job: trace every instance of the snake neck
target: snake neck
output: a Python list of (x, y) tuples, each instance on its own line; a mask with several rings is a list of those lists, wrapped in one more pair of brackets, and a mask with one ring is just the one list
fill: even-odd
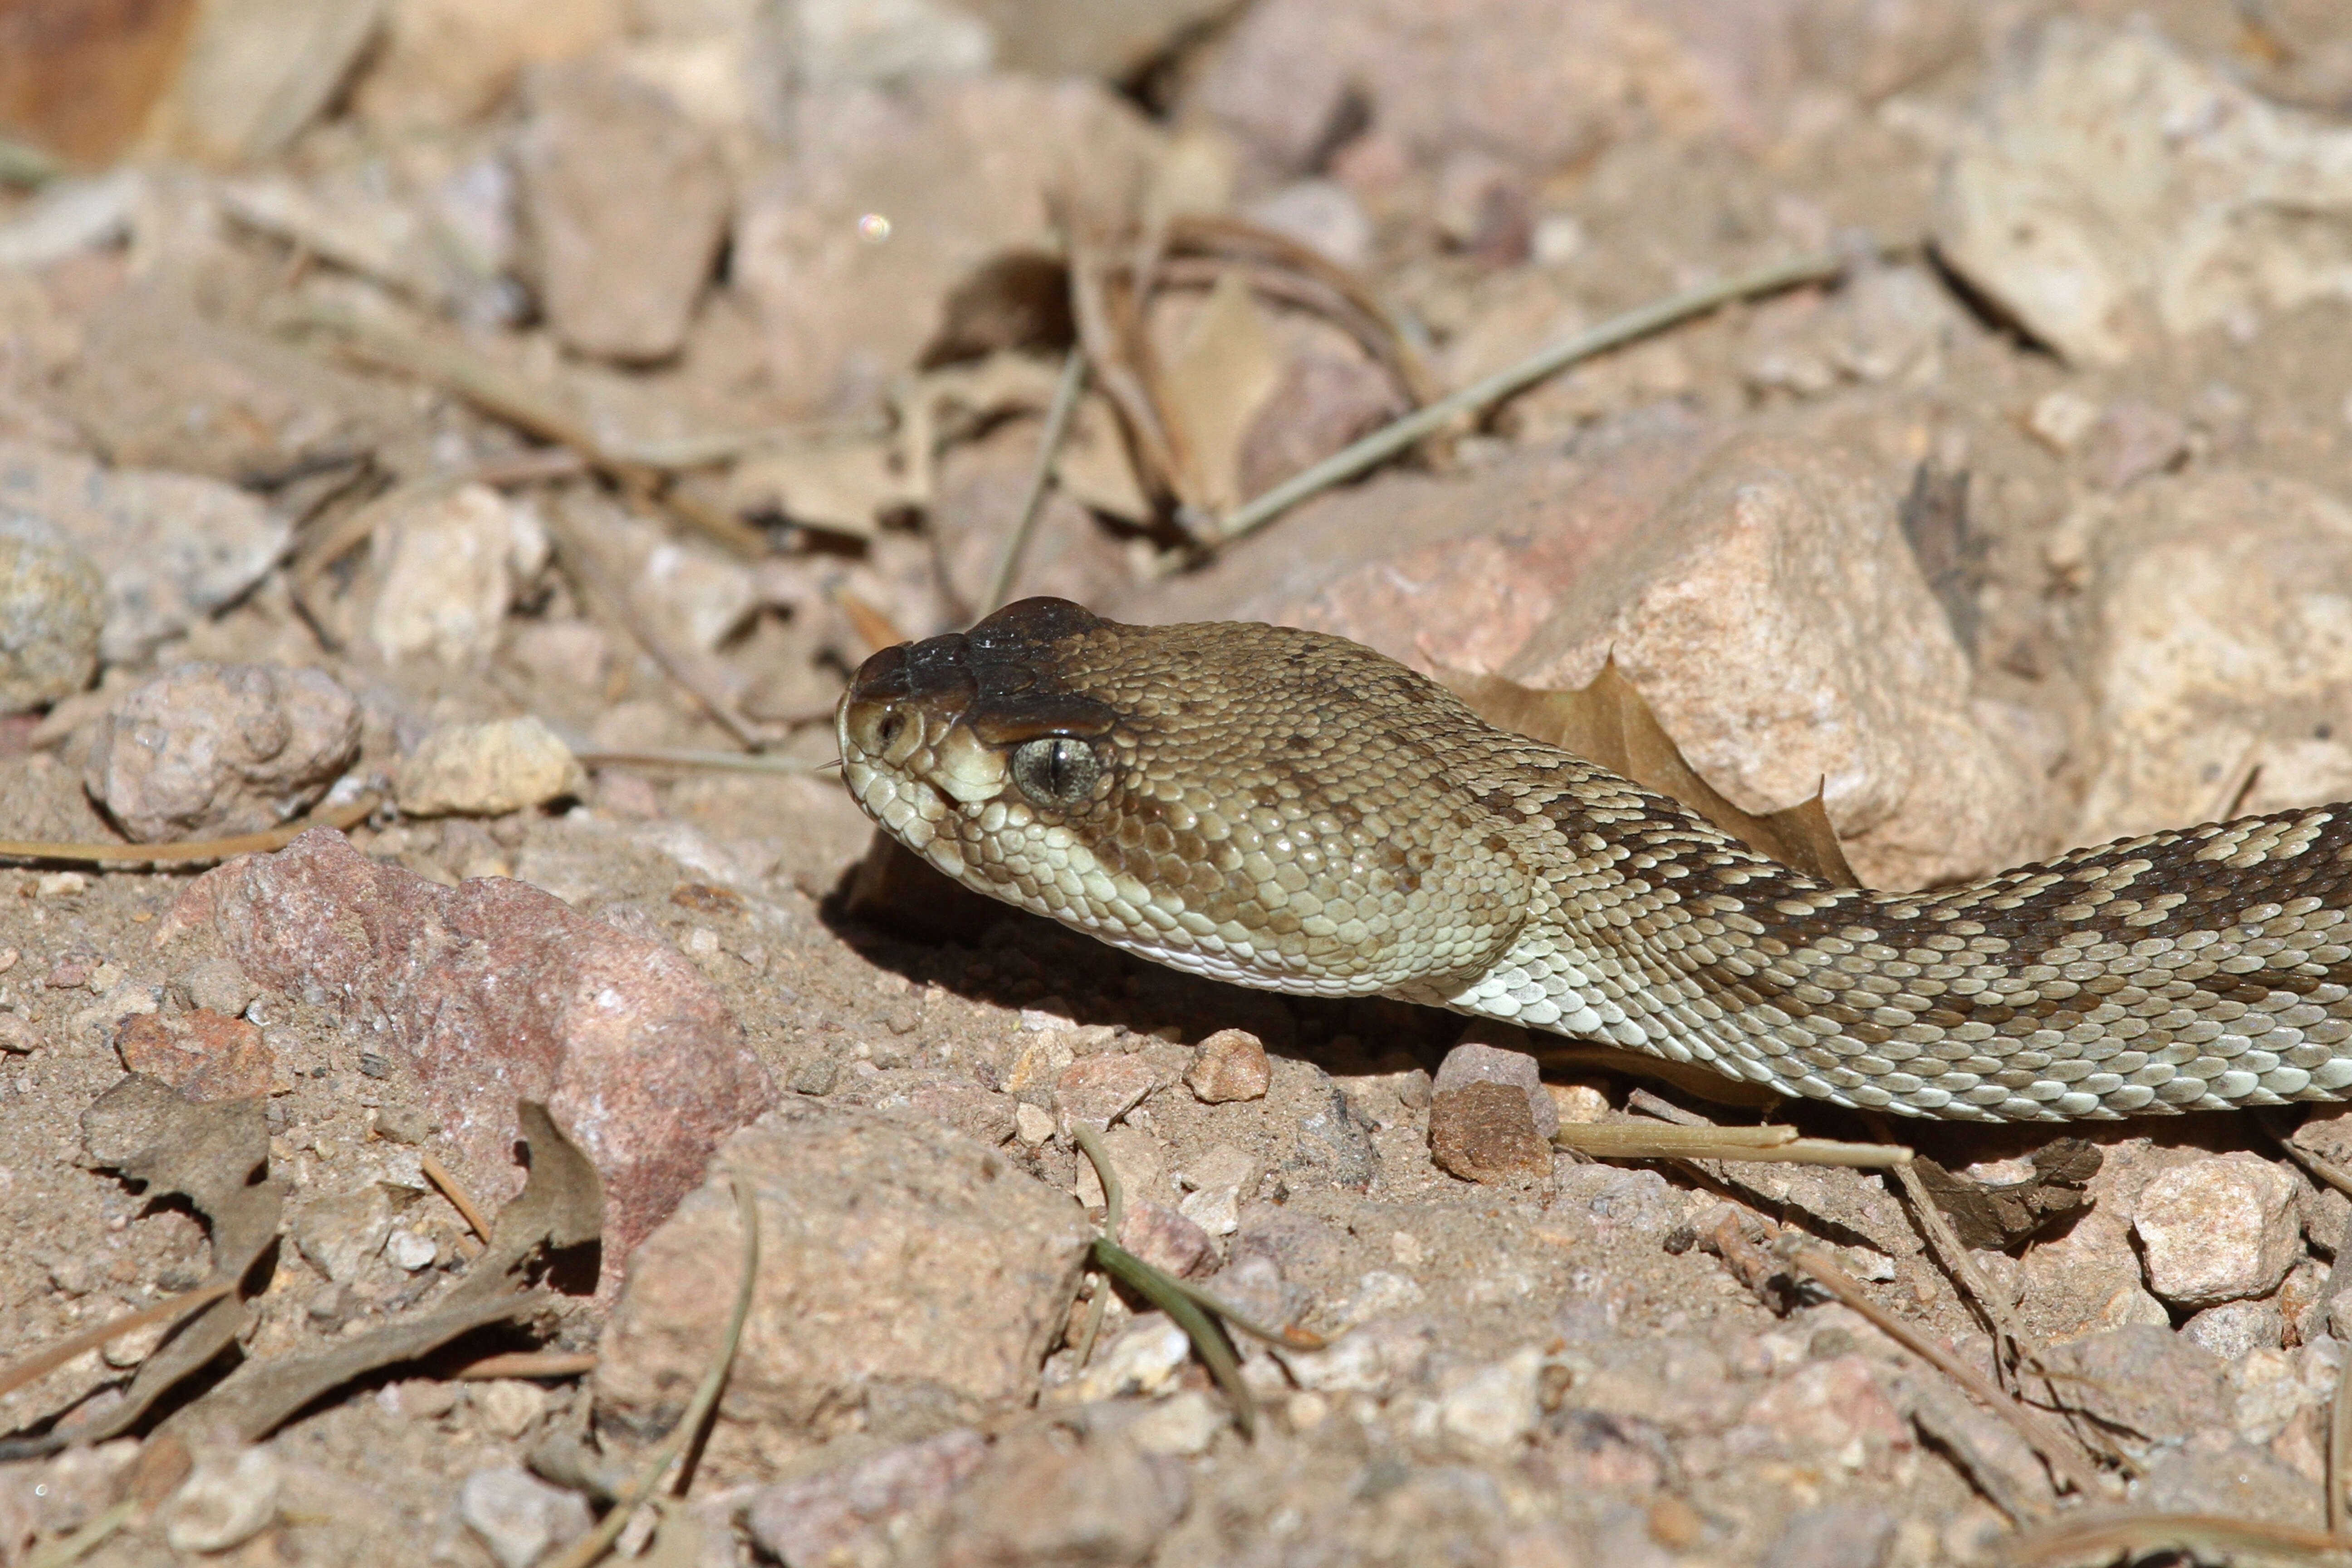
[(1929, 892), (1896, 893), (1833, 887), (1760, 857), (1664, 797), (1555, 752), (1520, 757), (1487, 803), (1519, 823), (1521, 852), (1545, 869), (1539, 894), (1506, 956), (1466, 984), (1411, 995), (1465, 1012), (1710, 1067), (1788, 1094), (1902, 1113), (1972, 1120), (2066, 1120), (2344, 1098), (2352, 1078), (2352, 810), (2319, 807), (2143, 837)]

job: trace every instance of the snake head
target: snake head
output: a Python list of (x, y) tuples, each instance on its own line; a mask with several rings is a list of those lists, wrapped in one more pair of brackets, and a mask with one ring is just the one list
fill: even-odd
[(1035, 598), (1007, 606), (963, 634), (950, 634), (880, 650), (860, 666), (835, 715), (845, 776), (857, 801), (884, 826), (919, 851), (932, 854), (940, 823), (958, 809), (985, 806), (1012, 792), (1034, 808), (1062, 816), (1083, 807), (1106, 783), (1098, 744), (1114, 728), (1115, 710), (1100, 701), (1054, 689), (1047, 675), (1056, 642), (1108, 625), (1067, 600)]
[(1466, 972), (1492, 959), (1520, 923), (1528, 879), (1427, 742), (1433, 720), (1460, 726), (1468, 716), (1433, 683), (1353, 643), (1311, 632), (1236, 623), (1140, 627), (1105, 620), (1067, 601), (1037, 597), (1004, 607), (970, 629), (878, 651), (860, 668), (836, 710), (845, 779), (862, 807), (890, 834), (962, 884), (1177, 967), (1275, 989), (1329, 994), (1373, 994), (1423, 976)]

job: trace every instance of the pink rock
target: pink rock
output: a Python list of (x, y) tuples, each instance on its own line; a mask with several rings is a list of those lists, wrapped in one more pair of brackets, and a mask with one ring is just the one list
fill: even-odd
[(1716, 443), (1710, 431), (1679, 428), (1667, 436), (1630, 439), (1573, 459), (1540, 453), (1448, 478), (1393, 471), (1311, 502), (1220, 554), (1212, 566), (1097, 607), (1117, 618), (1145, 623), (1207, 619), (1256, 619), (1348, 636), (1428, 673), (1440, 667), (1500, 668), (1542, 623), (1561, 593), (1651, 517)]
[(1739, 1428), (1729, 1436), (1734, 1452), (1776, 1448), (1790, 1453), (1817, 1455), (1843, 1452), (1859, 1442), (1863, 1453), (1880, 1461), (1914, 1447), (1910, 1429), (1891, 1398), (1877, 1367), (1861, 1354), (1848, 1354), (1809, 1363), (1788, 1377), (1769, 1384), (1749, 1405)]
[(132, 1014), (121, 1020), (114, 1044), (126, 1069), (161, 1079), (193, 1101), (212, 1101), (262, 1096), (270, 1090), (276, 1060), (258, 1027), (247, 1020), (198, 1008), (170, 1021), (156, 1014)]
[(1130, 1205), (1120, 1231), (1119, 1242), (1127, 1250), (1168, 1273), (1181, 1278), (1203, 1273), (1213, 1261), (1214, 1243), (1204, 1229), (1181, 1214), (1149, 1201)]
[(959, 1427), (921, 1442), (887, 1449), (851, 1462), (764, 1488), (753, 1495), (747, 1511), (750, 1531), (763, 1548), (782, 1562), (885, 1561), (893, 1537), (929, 1526), (987, 1454), (987, 1440), (971, 1429)]
[(1375, 125), (1425, 163), (1460, 148), (1482, 149), (1530, 168), (1559, 167), (1591, 153), (1618, 132), (1662, 118), (1682, 130), (1717, 124), (1748, 135), (1765, 132), (1784, 114), (1798, 65), (1790, 4), (1719, 5), (1699, 0), (1633, 4), (1599, 0), (1271, 0), (1250, 8), (1210, 58), (1190, 103), (1240, 136), (1264, 179), (1303, 173), (1351, 94)]
[(1811, 438), (1762, 434), (1728, 444), (1619, 547), (1589, 564), (1501, 672), (1538, 689), (1583, 686), (1612, 655), (1695, 767), (1734, 803), (1752, 812), (1780, 808), (1823, 791), (1828, 814), (1857, 873), (1870, 886), (1910, 889), (2014, 866), (2041, 847), (2043, 780), (1982, 726), (1971, 704), (1970, 668), (1898, 527), (1895, 500), (1880, 471), (1844, 449)]
[(1160, 1084), (1158, 1072), (1142, 1055), (1122, 1052), (1080, 1058), (1062, 1072), (1055, 1087), (1055, 1104), (1065, 1123), (1086, 1122), (1101, 1131), (1128, 1113)]
[(578, 914), (554, 897), (520, 881), (481, 879), (446, 889), (404, 869), (372, 863), (333, 830), (312, 829), (276, 854), (236, 858), (199, 879), (179, 900), (159, 941), (210, 925), (251, 981), (322, 1002), (370, 1033), (374, 1048), (401, 1051), (414, 1063), (432, 1110), (456, 1142), (462, 1173), (482, 1195), (502, 1199), (520, 1190), (525, 1173), (513, 1159), (517, 1099), (539, 1099), (594, 1162), (604, 1182), (606, 1287), (613, 1286), (629, 1252), (700, 1181), (712, 1149), (772, 1103), (776, 1091), (717, 992), (682, 953)]

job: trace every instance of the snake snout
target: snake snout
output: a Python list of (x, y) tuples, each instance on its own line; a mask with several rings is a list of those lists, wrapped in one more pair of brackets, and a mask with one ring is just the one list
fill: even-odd
[(843, 698), (839, 716), (842, 740), (868, 759), (900, 767), (929, 740), (944, 734), (970, 709), (979, 689), (969, 664), (967, 638), (957, 633), (881, 649), (862, 664)]

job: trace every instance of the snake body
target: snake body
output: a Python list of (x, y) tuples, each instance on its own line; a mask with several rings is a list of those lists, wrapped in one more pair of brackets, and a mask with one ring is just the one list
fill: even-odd
[(1761, 857), (1670, 800), (1568, 752), (1488, 726), (1439, 685), (1366, 647), (1327, 635), (1254, 624), (1120, 626), (1062, 600), (1027, 599), (958, 633), (880, 651), (860, 668), (836, 714), (845, 778), (857, 801), (888, 832), (962, 884), (1171, 966), (1258, 988), (1325, 996), (1382, 994), (1701, 1065), (1791, 1096), (1938, 1119), (2061, 1121), (2347, 1098), (2352, 1086), (2352, 806), (2316, 807), (2137, 837), (1927, 893), (1833, 887)]

